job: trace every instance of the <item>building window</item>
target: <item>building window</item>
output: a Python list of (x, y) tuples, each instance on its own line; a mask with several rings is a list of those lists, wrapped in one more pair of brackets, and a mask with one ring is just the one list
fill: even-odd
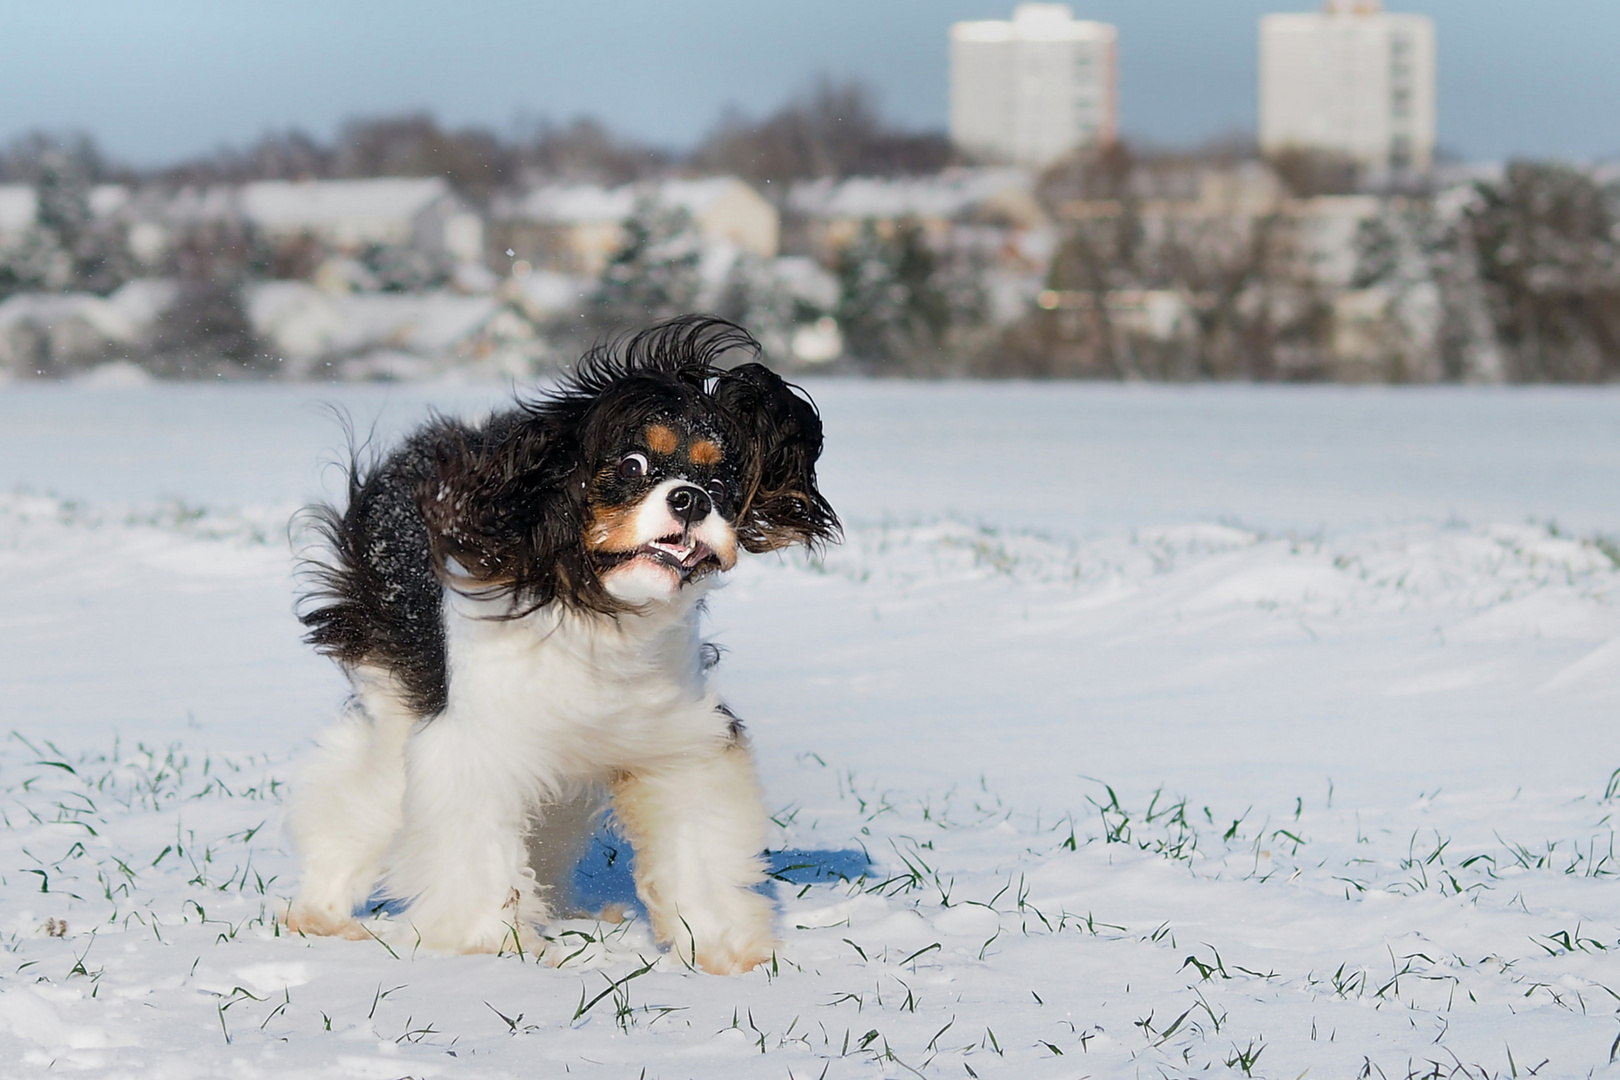
[(1396, 87), (1392, 93), (1392, 116), (1399, 119), (1409, 118), (1411, 114), (1411, 90), (1406, 87)]
[(1390, 61), (1392, 78), (1397, 81), (1410, 80), (1412, 73), (1412, 45), (1409, 39), (1402, 37), (1396, 37), (1391, 40), (1391, 54)]
[(1398, 134), (1392, 138), (1390, 146), (1390, 167), (1395, 170), (1402, 170), (1409, 169), (1412, 164), (1412, 150), (1410, 136), (1403, 134)]

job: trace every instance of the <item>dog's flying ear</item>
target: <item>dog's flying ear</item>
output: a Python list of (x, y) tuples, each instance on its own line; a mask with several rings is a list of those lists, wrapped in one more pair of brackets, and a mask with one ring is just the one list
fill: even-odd
[(579, 455), (560, 434), (532, 421), (483, 435), (454, 429), (434, 444), (434, 468), (418, 486), (416, 498), (428, 529), (435, 562), (447, 585), (470, 595), (511, 597), (514, 617), (556, 600), (595, 610), (616, 610), (616, 605), (603, 591), (578, 542), (582, 508), (582, 487), (570, 468)]
[(814, 405), (807, 397), (760, 363), (747, 363), (718, 374), (712, 392), (714, 400), (731, 415), (750, 441), (752, 462), (746, 495), (737, 523), (738, 539), (747, 550), (758, 553), (800, 543), (812, 547), (838, 538), (841, 527), (837, 516), (816, 487), (815, 466), (822, 449), (822, 424)]

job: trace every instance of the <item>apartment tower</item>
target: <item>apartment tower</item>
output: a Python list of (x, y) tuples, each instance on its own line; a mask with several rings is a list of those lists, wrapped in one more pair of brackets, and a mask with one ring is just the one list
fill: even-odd
[(1260, 20), (1260, 144), (1267, 155), (1290, 149), (1322, 150), (1350, 156), (1373, 174), (1428, 171), (1432, 163), (1435, 143), (1435, 38), (1433, 24), (1427, 17), (1383, 12), (1377, 0), (1332, 0), (1318, 13), (1266, 15)]
[(1069, 7), (1062, 4), (1030, 3), (1017, 5), (1012, 19), (953, 23), (950, 33), (950, 135), (960, 148), (989, 157), (1037, 167), (1046, 166), (1077, 146), (1113, 140), (1117, 130), (1117, 35), (1113, 25), (1075, 20)]

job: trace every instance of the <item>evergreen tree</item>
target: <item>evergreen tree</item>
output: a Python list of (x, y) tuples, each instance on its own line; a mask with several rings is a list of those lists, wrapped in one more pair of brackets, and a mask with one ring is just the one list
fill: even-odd
[(53, 236), (65, 251), (77, 253), (90, 236), (93, 220), (89, 197), (89, 181), (83, 169), (71, 158), (59, 152), (52, 152), (42, 156), (36, 190), (37, 203), (36, 226)]
[[(857, 239), (841, 252), (837, 268), (841, 289), (838, 317), (851, 352), (858, 358), (876, 366), (898, 370), (929, 367), (937, 361), (953, 322), (957, 321), (948, 287), (953, 283), (916, 222), (899, 222), (891, 236), (882, 236), (874, 222), (865, 222)], [(961, 321), (971, 321), (972, 312), (964, 309)]]
[(0, 300), (16, 292), (53, 291), (65, 288), (72, 282), (72, 261), (57, 242), (54, 234), (36, 228), (28, 231), (16, 242), (0, 253)]
[(392, 244), (387, 245), (375, 244), (367, 247), (360, 257), (361, 265), (375, 278), (375, 288), (384, 292), (416, 292), (442, 287), (449, 281), (451, 270), (448, 257), (439, 257), (409, 246)]
[(782, 359), (788, 356), (792, 334), (797, 323), (811, 320), (821, 313), (801, 310), (808, 307), (793, 294), (772, 270), (768, 261), (750, 253), (742, 253), (734, 261), (727, 274), (716, 309), (716, 313), (745, 327), (761, 342), (767, 354)]
[(261, 377), (276, 374), (279, 361), (256, 337), (243, 303), (241, 283), (225, 277), (181, 281), (178, 297), (159, 317), (150, 343), (147, 367), (163, 376), (195, 378), (209, 376)]
[(43, 152), (38, 159), (35, 181), (37, 206), (35, 223), (27, 235), (0, 256), (0, 294), (29, 290), (111, 292), (129, 278), (131, 267), (123, 239), (116, 229), (96, 223), (90, 204), (91, 163), (83, 153), (69, 154), (54, 149)]
[(683, 209), (662, 207), (649, 197), (639, 200), (625, 226), (625, 241), (603, 271), (591, 300), (591, 316), (600, 329), (614, 332), (649, 324), (694, 310), (701, 290), (701, 240), (691, 215)]

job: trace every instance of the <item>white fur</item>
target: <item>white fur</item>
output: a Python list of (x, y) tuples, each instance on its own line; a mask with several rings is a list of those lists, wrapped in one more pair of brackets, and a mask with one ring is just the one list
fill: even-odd
[(310, 932), (365, 937), (351, 912), (369, 897), (382, 872), (384, 855), (400, 827), (405, 778), (402, 753), (416, 718), (401, 704), (384, 671), (363, 667), (349, 672), (356, 696), (337, 723), (321, 736), (316, 754), (302, 772), (289, 810), (288, 827), (299, 849), (302, 863), (301, 887), (291, 914), (300, 928)]
[(773, 947), (771, 903), (753, 889), (764, 879), (765, 811), (746, 744), (735, 734), (703, 672), (696, 615), (706, 581), (680, 587), (671, 571), (641, 559), (609, 575), (609, 583), (635, 596), (667, 576), (659, 601), (618, 619), (546, 607), (517, 620), (499, 619), (500, 606), (446, 590), (444, 608), (449, 664), (449, 703), (441, 715), (414, 725), (380, 670), (351, 671), (360, 705), (323, 738), (297, 789), (289, 820), (304, 872), (288, 921), (293, 927), (319, 933), (364, 934), (349, 914), (379, 882), (409, 903), (404, 918), (425, 948), (467, 952), (538, 946), (537, 928), (550, 914), (528, 864), (524, 840), (544, 804), (570, 799), (582, 781), (608, 785), (636, 853), (637, 890), (659, 934), (683, 958), (717, 973), (744, 970), (768, 958)]

